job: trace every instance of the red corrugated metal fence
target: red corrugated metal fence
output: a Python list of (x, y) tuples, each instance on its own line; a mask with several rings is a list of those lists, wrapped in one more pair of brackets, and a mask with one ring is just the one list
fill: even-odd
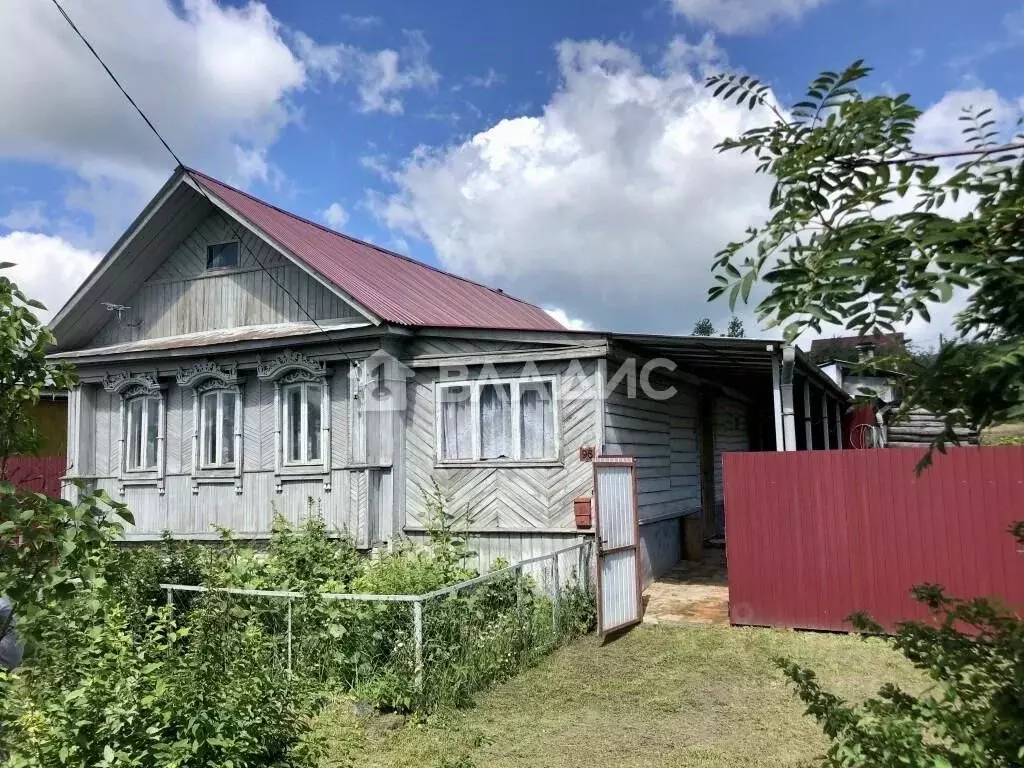
[(8, 459), (3, 479), (10, 481), (20, 488), (31, 491), (44, 493), (54, 498), (61, 498), (61, 478), (65, 472), (67, 463), (65, 456), (47, 457), (25, 457), (19, 456)]
[(883, 625), (928, 615), (910, 597), (911, 586), (925, 582), (942, 584), (953, 595), (999, 597), (1004, 603), (1024, 609), (1024, 555), (1007, 531), (1012, 522), (1024, 519), (1024, 446), (952, 448), (946, 455), (936, 455), (934, 465), (919, 477), (913, 471), (923, 452), (909, 449), (892, 449), (766, 453), (732, 453), (724, 455), (724, 485), (731, 620), (737, 624), (849, 631), (845, 618), (862, 609)]

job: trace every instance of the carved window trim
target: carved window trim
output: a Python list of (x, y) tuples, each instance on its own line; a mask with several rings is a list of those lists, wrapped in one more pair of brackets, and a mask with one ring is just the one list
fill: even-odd
[[(330, 373), (324, 362), (309, 357), (297, 350), (287, 349), (271, 359), (257, 361), (257, 376), (260, 381), (274, 382), (275, 441), (274, 460), (275, 490), (279, 493), (283, 491), (283, 482), (290, 479), (299, 480), (322, 478), (324, 491), (331, 491), (331, 412)], [(286, 464), (284, 454), (284, 413), (283, 390), (287, 385), (297, 383), (319, 383), (321, 390), (321, 427), (320, 431), (321, 449), (319, 462), (303, 464)]]
[[(142, 373), (127, 371), (106, 374), (102, 382), (103, 387), (106, 391), (118, 394), (120, 403), (118, 432), (119, 456), (118, 476), (119, 492), (123, 497), (127, 486), (155, 485), (162, 496), (165, 492), (166, 460), (166, 389), (160, 382), (156, 373)], [(156, 466), (152, 469), (128, 470), (128, 464), (126, 431), (128, 426), (127, 409), (129, 401), (142, 397), (146, 397), (157, 401), (158, 412), (157, 425)]]
[[(237, 495), (243, 492), (244, 447), (244, 410), (242, 382), (238, 375), (237, 366), (233, 363), (223, 365), (207, 360), (202, 360), (177, 371), (176, 380), (179, 386), (191, 389), (193, 402), (192, 457), (191, 477), (193, 494), (198, 493), (200, 484), (233, 482)], [(201, 441), (203, 418), (202, 403), (204, 396), (213, 392), (230, 392), (234, 394), (234, 455), (234, 466), (204, 467), (201, 458), (203, 446)]]

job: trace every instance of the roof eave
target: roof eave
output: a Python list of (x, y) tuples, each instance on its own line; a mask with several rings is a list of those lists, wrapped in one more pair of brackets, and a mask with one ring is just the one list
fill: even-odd
[(173, 193), (182, 182), (184, 170), (179, 166), (113, 245), (72, 295), (47, 324), (60, 344), (62, 327), (84, 298), (98, 283), (137, 234)]

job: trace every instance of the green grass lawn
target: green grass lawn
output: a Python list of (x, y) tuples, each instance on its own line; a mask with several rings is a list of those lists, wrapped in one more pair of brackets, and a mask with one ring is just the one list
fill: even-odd
[(534, 768), (650, 766), (811, 766), (827, 745), (816, 724), (802, 714), (802, 707), (770, 660), (780, 654), (812, 667), (833, 691), (857, 700), (873, 693), (884, 680), (919, 688), (922, 678), (882, 642), (840, 635), (769, 630), (643, 626), (602, 647), (589, 637), (556, 652), (539, 666), (477, 697), (477, 706), (391, 731), (356, 724), (349, 705), (340, 703), (325, 713), (318, 726), (331, 746), (326, 765), (468, 768), (527, 766)]

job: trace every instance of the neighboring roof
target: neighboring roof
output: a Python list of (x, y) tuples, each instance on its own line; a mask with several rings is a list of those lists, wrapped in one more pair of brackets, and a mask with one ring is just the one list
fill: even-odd
[[(785, 345), (781, 340), (717, 337), (608, 333), (608, 338), (621, 344), (642, 348), (650, 357), (663, 357), (685, 365), (696, 372), (711, 377), (746, 377), (752, 374), (770, 374), (775, 356)], [(800, 348), (795, 347), (797, 367), (801, 373), (816, 380), (818, 384), (831, 390), (838, 399), (849, 400), (850, 396), (807, 358)]]
[(52, 354), (51, 359), (74, 359), (105, 356), (150, 351), (202, 347), (241, 342), (298, 337), (324, 332), (348, 330), (371, 327), (370, 322), (360, 321), (337, 323), (326, 323), (298, 322), (242, 326), (233, 328), (212, 330), (121, 343), (102, 347), (90, 348)]
[(878, 347), (897, 346), (904, 347), (906, 342), (903, 333), (898, 332), (887, 334), (877, 334), (862, 336), (851, 336), (813, 339), (809, 350), (813, 353), (825, 349), (848, 349), (852, 350), (859, 346), (866, 344), (872, 344)]
[(542, 309), (497, 290), (443, 271), (401, 255), (337, 232), (278, 208), (198, 171), (183, 169), (206, 190), (259, 230), (264, 235), (384, 321), (409, 326), (464, 327), (521, 330), (565, 330), (562, 326)]
[(837, 365), (848, 371), (852, 371), (854, 375), (884, 377), (888, 376), (893, 377), (903, 377), (907, 374), (895, 370), (882, 368), (876, 366), (870, 365), (870, 360), (861, 362), (852, 361), (835, 358), (824, 362), (818, 363), (818, 367), (822, 368), (829, 365)]

